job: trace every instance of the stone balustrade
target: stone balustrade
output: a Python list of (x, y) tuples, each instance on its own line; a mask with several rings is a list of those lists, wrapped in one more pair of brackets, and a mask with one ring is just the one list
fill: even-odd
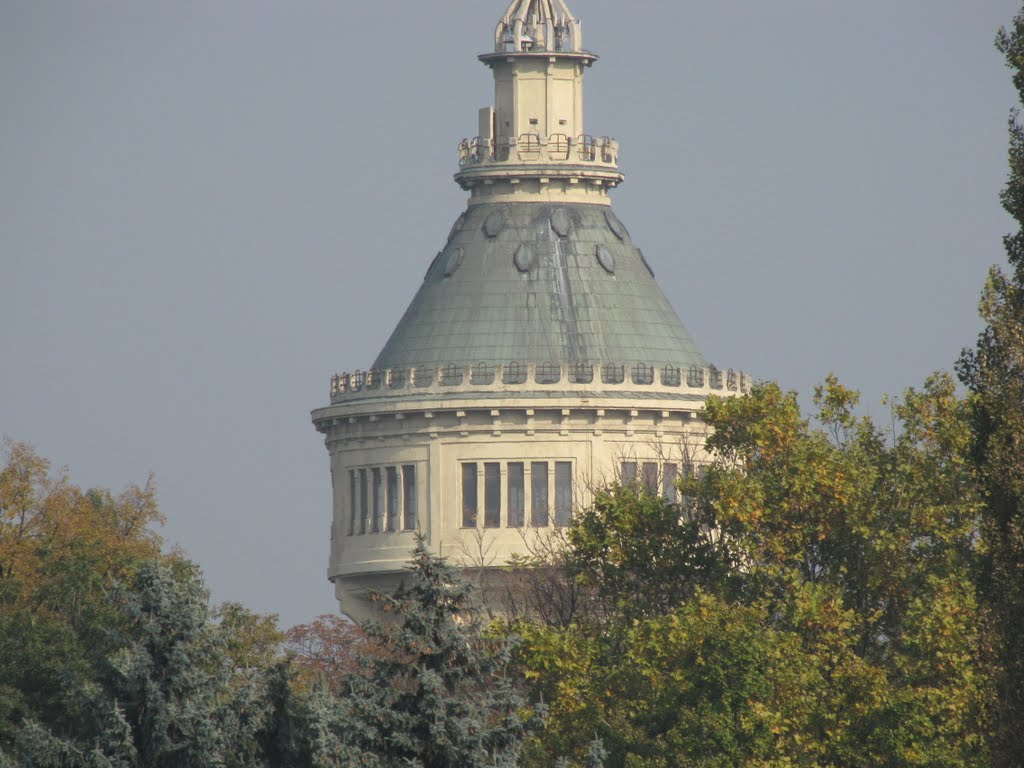
[(619, 143), (612, 138), (583, 135), (576, 137), (559, 134), (553, 134), (545, 138), (539, 134), (526, 133), (516, 138), (492, 141), (484, 137), (465, 139), (459, 144), (459, 164), (462, 169), (473, 167), (508, 164), (513, 165), (548, 165), (552, 164), (585, 165), (606, 168), (617, 168), (619, 156)]
[(623, 364), (615, 363), (595, 364), (517, 363), (502, 364), (450, 365), (431, 367), (376, 369), (338, 374), (332, 377), (330, 394), (332, 404), (359, 398), (416, 394), (446, 394), (491, 391), (514, 393), (549, 387), (568, 392), (632, 392), (643, 391), (678, 394), (683, 391), (704, 395), (717, 394), (747, 394), (752, 384), (752, 378), (747, 374), (729, 369), (667, 366), (656, 367), (642, 363)]

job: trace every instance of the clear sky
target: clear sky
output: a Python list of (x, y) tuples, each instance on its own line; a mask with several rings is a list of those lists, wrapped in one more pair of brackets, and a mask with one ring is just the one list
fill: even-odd
[[(466, 200), (454, 182), (458, 140), (475, 132), (477, 109), (493, 102), (490, 72), (474, 58), (488, 49), (505, 0), (354, 2), (255, 0), (0, 0), (0, 435), (31, 442), (81, 485), (120, 488), (156, 472), (168, 524), (163, 533), (203, 565), (216, 600), (238, 600), (294, 624), (336, 608), (326, 573), (331, 501), (327, 454), (308, 412), (327, 403), (331, 373), (369, 366), (397, 322)], [(831, 371), (864, 392), (866, 411), (883, 416), (880, 399), (951, 365), (979, 329), (975, 304), (989, 264), (1002, 261), (1001, 237), (1012, 228), (997, 199), (1006, 175), (1006, 119), (1015, 94), (992, 39), (1019, 7), (1016, 0), (671, 0), (569, 0), (584, 25), (585, 45), (603, 57), (587, 75), (587, 131), (620, 139), (626, 180), (614, 204), (703, 353), (720, 367), (740, 368), (806, 394)]]

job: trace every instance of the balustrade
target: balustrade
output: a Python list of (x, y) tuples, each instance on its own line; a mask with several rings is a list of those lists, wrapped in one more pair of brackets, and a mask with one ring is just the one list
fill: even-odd
[(510, 163), (521, 164), (568, 163), (579, 164), (592, 164), (602, 166), (618, 166), (619, 142), (609, 137), (594, 137), (589, 135), (571, 136), (556, 133), (546, 137), (536, 133), (526, 133), (516, 137), (493, 141), (481, 136), (465, 139), (459, 145), (459, 164), (461, 168), (483, 165)]
[(537, 386), (548, 387), (561, 384), (568, 391), (590, 391), (579, 388), (596, 387), (600, 390), (633, 390), (637, 388), (669, 391), (698, 390), (749, 393), (752, 381), (748, 375), (732, 369), (702, 368), (691, 366), (685, 369), (669, 364), (660, 368), (642, 362), (597, 364), (584, 362), (569, 364), (548, 363), (528, 364), (515, 361), (496, 365), (483, 362), (471, 366), (452, 363), (438, 367), (424, 366), (413, 368), (376, 369), (337, 374), (331, 378), (331, 398), (333, 403), (351, 397), (383, 397), (399, 395), (403, 390), (469, 390)]

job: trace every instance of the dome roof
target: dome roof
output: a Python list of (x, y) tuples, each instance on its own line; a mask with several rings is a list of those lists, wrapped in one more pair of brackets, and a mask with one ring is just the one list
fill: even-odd
[(614, 363), (705, 367), (705, 360), (657, 284), (643, 256), (609, 206), (589, 204), (510, 203), (473, 205), (457, 220), (446, 246), (432, 262), (422, 285), (373, 366), (377, 368), (518, 363)]

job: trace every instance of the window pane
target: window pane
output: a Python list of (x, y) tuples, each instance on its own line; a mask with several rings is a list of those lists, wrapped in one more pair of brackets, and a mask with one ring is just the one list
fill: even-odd
[(360, 513), (359, 534), (365, 534), (367, 530), (367, 522), (369, 515), (368, 486), (367, 469), (359, 469), (360, 483)]
[(386, 528), (387, 532), (392, 532), (396, 530), (398, 516), (400, 505), (400, 494), (401, 490), (399, 485), (398, 472), (397, 467), (388, 467), (386, 471), (387, 477), (387, 505)]
[(476, 527), (478, 504), (477, 473), (477, 463), (463, 463), (462, 468), (462, 526), (467, 528)]
[(622, 462), (621, 469), (621, 485), (630, 485), (636, 482), (637, 478), (637, 462)]
[(643, 465), (643, 483), (645, 487), (651, 494), (658, 494), (658, 464), (653, 462), (645, 462)]
[(381, 532), (383, 519), (383, 504), (384, 506), (382, 473), (380, 468), (372, 468), (372, 507), (373, 511), (372, 526), (372, 532), (377, 533)]
[(501, 526), (501, 490), (500, 463), (486, 463), (484, 467), (485, 471), (485, 515), (484, 526), (492, 528)]
[(405, 465), (402, 469), (404, 487), (403, 491), (404, 509), (404, 515), (403, 530), (415, 530), (417, 523), (417, 502), (415, 465)]
[(356, 474), (355, 470), (349, 470), (349, 477), (350, 482), (349, 493), (349, 511), (350, 515), (349, 528), (349, 535), (351, 536), (355, 534), (356, 527), (357, 509), (358, 500), (357, 491)]
[(572, 486), (572, 462), (555, 462), (555, 525), (564, 527), (569, 524), (572, 512), (573, 499)]
[(663, 491), (664, 497), (670, 502), (675, 504), (678, 500), (678, 494), (676, 486), (676, 482), (678, 478), (678, 466), (674, 463), (665, 463), (663, 473)]
[(544, 527), (548, 525), (549, 513), (548, 488), (548, 464), (544, 462), (532, 462), (531, 467), (532, 480), (531, 485), (531, 524), (536, 527)]
[(525, 523), (525, 497), (524, 464), (517, 462), (508, 464), (508, 487), (509, 527), (522, 527)]

